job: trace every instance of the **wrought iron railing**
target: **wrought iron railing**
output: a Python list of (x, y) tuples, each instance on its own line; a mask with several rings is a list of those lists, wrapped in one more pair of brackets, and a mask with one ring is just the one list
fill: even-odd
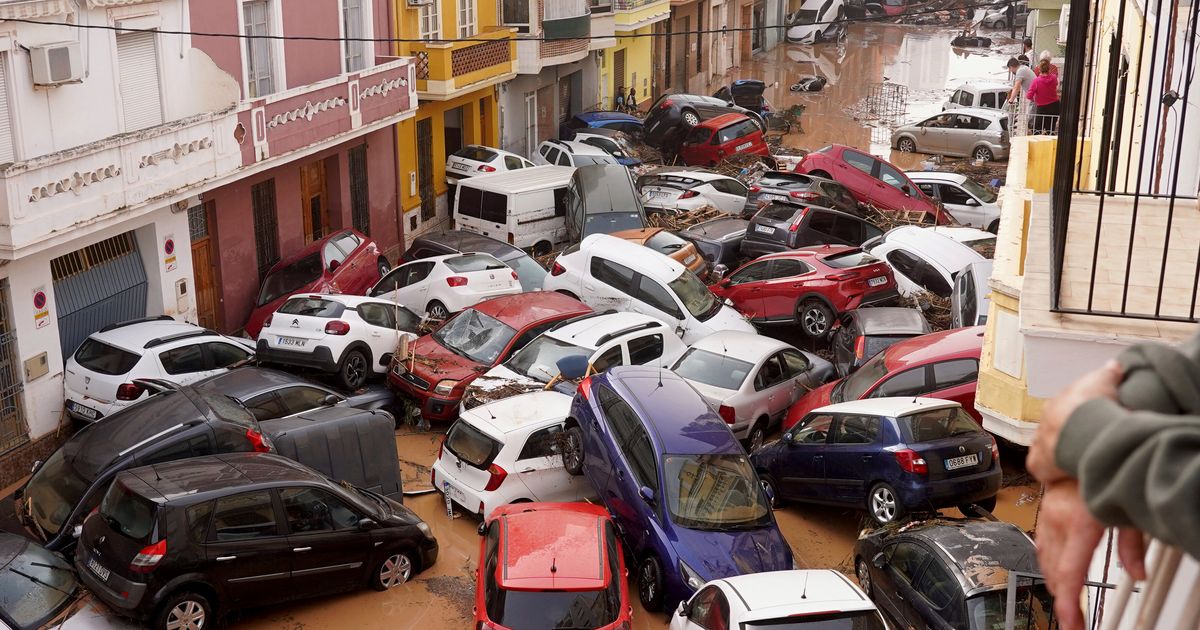
[(662, 0), (612, 0), (613, 9), (617, 11), (631, 11), (660, 1)]

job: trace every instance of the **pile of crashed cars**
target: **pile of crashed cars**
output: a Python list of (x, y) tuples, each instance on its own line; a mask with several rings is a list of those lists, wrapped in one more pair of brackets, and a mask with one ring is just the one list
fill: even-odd
[[(160, 628), (201, 627), (231, 610), (366, 586), (386, 591), (435, 563), (439, 548), (427, 525), (404, 505), (393, 429), (414, 417), (445, 431), (429, 480), (448, 502), (482, 519), (475, 612), (477, 628), (627, 627), (632, 611), (624, 575), (630, 569), (643, 608), (672, 611), (672, 628), (790, 619), (795, 624), (847, 619), (866, 628), (886, 628), (880, 610), (905, 624), (988, 628), (1004, 615), (1003, 585), (971, 567), (962, 542), (984, 536), (999, 542), (989, 561), (1004, 569), (1037, 572), (1027, 535), (990, 517), (1002, 477), (996, 440), (982, 430), (973, 403), (998, 211), (988, 189), (950, 173), (906, 173), (867, 152), (838, 144), (810, 153), (789, 170), (748, 169), (738, 177), (708, 170), (733, 154), (771, 157), (763, 138), (769, 108), (758, 89), (758, 103), (673, 93), (657, 99), (646, 120), (614, 112), (581, 113), (529, 157), (476, 145), (450, 156), (454, 229), (420, 235), (394, 267), (368, 237), (347, 228), (276, 264), (266, 275), (243, 340), (163, 317), (111, 325), (89, 337), (66, 363), (66, 410), (85, 426), (41, 464), (15, 498), (19, 518), (45, 548), (71, 556), (79, 581), (112, 609)], [(861, 508), (877, 528), (864, 531), (855, 550), (856, 586), (834, 571), (799, 571), (773, 513), (789, 501)], [(902, 306), (902, 298), (934, 299), (950, 302), (950, 327), (936, 331), (922, 309)], [(58, 584), (52, 618), (71, 602), (77, 583), (39, 567), (37, 585)], [(686, 166), (644, 164), (625, 136), (650, 143)], [(35, 544), (14, 538), (17, 552), (56, 570), (67, 565)], [(1023, 590), (1021, 610), (1045, 610), (1049, 597), (1039, 586)], [(798, 331), (819, 351), (807, 351), (779, 338)], [(655, 226), (688, 216), (709, 218), (676, 230)], [(949, 506), (978, 518), (938, 517)], [(878, 216), (903, 223), (885, 231)]]

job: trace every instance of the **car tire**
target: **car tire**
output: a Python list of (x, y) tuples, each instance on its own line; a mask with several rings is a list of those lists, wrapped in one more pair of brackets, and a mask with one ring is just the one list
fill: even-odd
[(768, 496), (772, 497), (770, 505), (773, 509), (781, 507), (785, 502), (779, 493), (778, 486), (772, 476), (763, 473), (760, 477), (760, 483), (765, 489), (769, 488)]
[(697, 113), (691, 110), (684, 110), (681, 114), (681, 121), (685, 126), (689, 128), (697, 126), (701, 121)]
[(994, 495), (985, 499), (975, 501), (971, 503), (958, 506), (959, 511), (969, 518), (973, 517), (975, 515), (971, 507), (973, 505), (977, 506), (989, 512), (994, 512), (997, 502), (997, 497)]
[(979, 146), (972, 153), (972, 157), (977, 160), (988, 162), (993, 161), (994, 156), (991, 150), (985, 146)]
[(867, 498), (867, 510), (869, 515), (876, 524), (881, 526), (896, 522), (905, 515), (905, 511), (894, 488), (888, 484), (881, 482), (872, 487)]
[(338, 367), (337, 378), (340, 385), (348, 391), (356, 390), (365, 384), (370, 371), (367, 359), (361, 350), (351, 349), (345, 353)]
[(999, 219), (995, 219), (987, 226), (987, 231), (993, 234), (998, 234), (999, 225), (1000, 221)]
[(906, 153), (912, 153), (916, 151), (916, 146), (913, 139), (906, 137), (902, 137), (897, 142), (897, 150)]
[(661, 564), (655, 556), (648, 555), (639, 562), (637, 578), (638, 595), (644, 609), (650, 612), (659, 612), (663, 606), (663, 577)]
[(759, 419), (751, 428), (747, 435), (746, 442), (746, 453), (750, 454), (761, 448), (765, 441), (766, 429), (766, 423)]
[(552, 250), (552, 245), (547, 241), (540, 241), (531, 248), (534, 256), (539, 257), (549, 254)]
[(562, 459), (564, 468), (569, 475), (576, 476), (582, 475), (583, 470), (583, 463), (584, 457), (582, 439), (582, 430), (577, 426), (571, 426), (564, 431)]
[(830, 308), (821, 301), (816, 299), (809, 299), (802, 302), (797, 309), (797, 322), (800, 326), (803, 333), (809, 338), (820, 339), (827, 337), (832, 327), (834, 315)]
[(169, 628), (192, 629), (198, 630), (215, 625), (213, 617), (213, 606), (206, 596), (190, 591), (184, 591), (169, 598), (160, 606), (154, 620), (154, 630), (165, 630)]
[(387, 274), (391, 270), (391, 266), (389, 262), (385, 256), (380, 255), (377, 260), (377, 267), (379, 274), (381, 278)]
[(437, 300), (433, 300), (427, 305), (426, 312), (431, 319), (444, 320), (449, 317), (449, 312), (444, 304)]
[(411, 554), (403, 551), (393, 551), (379, 561), (371, 575), (370, 582), (371, 588), (377, 591), (385, 591), (405, 583), (410, 579), (415, 572), (416, 564)]
[(870, 575), (870, 567), (865, 558), (858, 557), (855, 564), (856, 577), (862, 590), (866, 593), (869, 598), (873, 598), (873, 587)]

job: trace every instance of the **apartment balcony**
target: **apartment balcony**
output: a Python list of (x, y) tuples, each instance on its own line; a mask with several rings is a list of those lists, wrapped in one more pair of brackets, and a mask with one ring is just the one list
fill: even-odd
[(416, 68), (416, 88), (419, 99), (423, 101), (441, 101), (453, 99), (465, 93), (505, 82), (516, 76), (516, 47), (511, 40), (517, 30), (509, 27), (491, 27), (471, 38), (490, 40), (446, 43), (426, 43), (409, 45)]
[[(602, 50), (616, 45), (616, 16), (611, 10), (611, 0), (591, 0), (592, 6), (589, 47), (591, 51)], [(596, 2), (604, 2), (599, 11), (598, 13)]]
[(661, 21), (669, 19), (672, 2), (668, 0), (611, 0), (615, 19), (615, 27), (617, 32), (632, 32)]
[(565, 0), (551, 4), (546, 2), (541, 22), (541, 39), (517, 39), (517, 73), (522, 74), (539, 74), (543, 68), (575, 62), (584, 58), (593, 50), (589, 38), (593, 31), (590, 0)]

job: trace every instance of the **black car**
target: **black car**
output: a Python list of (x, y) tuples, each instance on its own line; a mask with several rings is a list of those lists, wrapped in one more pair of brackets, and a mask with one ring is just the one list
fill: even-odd
[(765, 82), (755, 79), (736, 80), (728, 86), (722, 87), (712, 96), (750, 110), (765, 118), (771, 111), (770, 104), (764, 96), (767, 86)]
[(825, 207), (773, 202), (757, 212), (751, 220), (741, 247), (741, 254), (746, 257), (756, 258), (762, 255), (803, 247), (828, 244), (839, 244), (859, 246), (865, 241), (883, 234), (883, 230), (857, 216)]
[(680, 143), (689, 130), (705, 120), (729, 113), (738, 113), (743, 114), (754, 120), (765, 134), (766, 125), (762, 116), (746, 108), (735, 105), (728, 101), (708, 96), (685, 94), (664, 94), (658, 98), (650, 108), (644, 123), (645, 140), (649, 145), (667, 148), (674, 148)]
[(892, 345), (903, 340), (932, 332), (930, 325), (920, 309), (897, 307), (871, 307), (851, 310), (842, 315), (834, 331), (831, 344), (835, 357), (833, 363), (839, 377), (844, 377), (855, 370), (877, 354)]
[(291, 460), (271, 454), (222, 454), (135, 468), (118, 473), (98, 510), (84, 521), (74, 565), (83, 581), (96, 596), (121, 614), (150, 622), (156, 630), (209, 627), (228, 610), (369, 587), (382, 591), (399, 585), (437, 561), (438, 544), (427, 525), (406, 507), (373, 493), (332, 481), (313, 470)]
[[(1035, 545), (1027, 535), (1012, 524), (991, 520), (947, 519), (943, 518), (896, 528), (885, 528), (864, 531), (855, 546), (856, 575), (862, 587), (881, 610), (901, 627), (971, 630), (987, 630), (1006, 627), (1006, 590), (1011, 572), (1039, 573)], [(1049, 620), (1054, 618), (1052, 598), (1040, 579), (1017, 577), (1015, 620)], [(1049, 621), (1028, 626), (1051, 627)]]
[(693, 243), (707, 262), (710, 270), (719, 264), (731, 269), (738, 267), (741, 244), (745, 236), (749, 221), (736, 218), (716, 218), (689, 227), (676, 233), (677, 235)]
[(750, 188), (742, 214), (743, 218), (749, 219), (764, 205), (771, 202), (810, 204), (831, 208), (861, 217), (863, 213), (858, 203), (850, 192), (841, 184), (833, 180), (787, 171), (771, 171), (763, 174)]
[(523, 291), (539, 291), (548, 272), (524, 251), (509, 244), (472, 232), (460, 230), (449, 230), (423, 234), (417, 237), (397, 262), (397, 266), (416, 260), (437, 256), (460, 253), (486, 253), (496, 258), (516, 271)]

